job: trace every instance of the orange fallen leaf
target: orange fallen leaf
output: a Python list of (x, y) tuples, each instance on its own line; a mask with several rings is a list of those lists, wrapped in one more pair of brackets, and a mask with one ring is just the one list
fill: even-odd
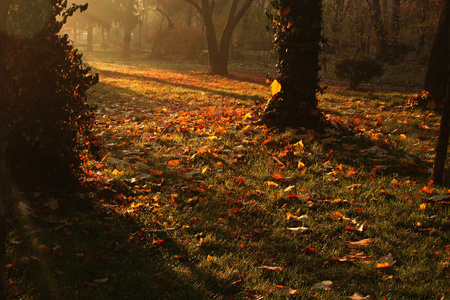
[(422, 203), (419, 208), (419, 210), (425, 210), (427, 206), (427, 203)]
[(430, 194), (434, 191), (433, 190), (431, 187), (431, 189), (426, 186), (425, 186), (420, 190), (423, 192)]
[(393, 260), (393, 256), (390, 252), (388, 255), (382, 257), (377, 261), (376, 268), (385, 268), (390, 267), (396, 263), (396, 262), (397, 261)]
[(279, 173), (274, 173), (273, 176), (274, 179), (284, 179), (285, 177), (285, 176)]
[(343, 218), (343, 214), (339, 212), (334, 212), (329, 214), (330, 218), (334, 221), (338, 221), (342, 219)]
[(167, 166), (178, 166), (180, 162), (178, 161), (180, 160), (170, 160), (167, 162)]

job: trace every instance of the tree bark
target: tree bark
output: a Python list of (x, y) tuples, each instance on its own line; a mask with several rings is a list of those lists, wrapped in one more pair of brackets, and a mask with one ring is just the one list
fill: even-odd
[(390, 51), (390, 55), (392, 59), (398, 58), (399, 54), (398, 47), (400, 32), (400, 9), (401, 1), (399, 0), (393, 0), (392, 3), (392, 17), (391, 30)]
[(281, 90), (272, 97), (267, 104), (262, 115), (262, 121), (269, 126), (281, 128), (291, 127), (296, 128), (302, 127), (317, 128), (321, 125), (322, 118), (319, 110), (316, 94), (319, 89), (319, 58), (322, 22), (322, 1), (296, 0), (279, 0), (275, 2), (278, 16), (274, 16), (276, 22), (274, 43), (278, 54), (278, 68), (276, 78), (281, 85)]
[(130, 53), (131, 45), (131, 37), (133, 26), (133, 18), (134, 0), (128, 0), (126, 4), (126, 8), (125, 14), (126, 14), (125, 18), (124, 31), (124, 36), (123, 55), (127, 57)]
[(93, 50), (93, 29), (94, 25), (92, 21), (89, 21), (88, 24), (87, 42), (87, 51), (92, 52)]
[(372, 0), (371, 5), (371, 11), (372, 9), (371, 17), (372, 23), (374, 27), (376, 34), (378, 42), (377, 49), (377, 57), (381, 59), (386, 60), (388, 56), (388, 51), (387, 34), (382, 20), (381, 13), (381, 9), (380, 0)]
[(429, 92), (438, 105), (442, 105), (444, 99), (446, 94), (448, 72), (447, 67), (449, 59), (447, 54), (449, 50), (449, 42), (448, 38), (450, 25), (450, 4), (448, 0), (446, 0), (443, 5), (439, 19), (437, 32), (433, 44), (429, 58), (428, 67), (425, 79), (424, 89)]
[(8, 40), (8, 36), (6, 30), (8, 11), (12, 0), (4, 0), (0, 2), (0, 109), (0, 188), (0, 300), (7, 300), (6, 274), (5, 270), (6, 260), (6, 246), (7, 234), (6, 209), (5, 207), (7, 194), (6, 191), (7, 176), (6, 165), (6, 158), (5, 154), (6, 138), (7, 112), (5, 108), (10, 97), (7, 89), (6, 62), (6, 48)]
[[(434, 184), (438, 185), (442, 185), (443, 183), (444, 172), (450, 133), (450, 52), (448, 47), (450, 44), (450, 22), (446, 22), (444, 26), (447, 26), (447, 55), (447, 64), (445, 65), (447, 72), (447, 76), (446, 89), (444, 101), (444, 108), (441, 120), (438, 139), (436, 149), (435, 159), (433, 169), (432, 179)], [(446, 0), (446, 4), (449, 2)]]

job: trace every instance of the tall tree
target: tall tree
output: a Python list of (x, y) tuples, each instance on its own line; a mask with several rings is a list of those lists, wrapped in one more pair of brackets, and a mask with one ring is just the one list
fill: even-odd
[(213, 18), (216, 0), (184, 0), (191, 4), (192, 4), (202, 17), (205, 27), (209, 58), (209, 70), (211, 74), (228, 75), (228, 65), (230, 48), (234, 30), (241, 19), (249, 8), (253, 1), (254, 0), (232, 0), (231, 3), (229, 12), (219, 43), (218, 40)]
[[(440, 87), (435, 83), (432, 88), (437, 89), (436, 93), (444, 93), (443, 105), (444, 107), (441, 120), (439, 134), (436, 149), (435, 161), (434, 162), (432, 178), (434, 183), (438, 185), (443, 185), (443, 180), (444, 170), (450, 133), (450, 53), (449, 49), (450, 41), (450, 9), (449, 0), (445, 0), (440, 17), (439, 27), (437, 33), (430, 58), (430, 63), (427, 75), (427, 79), (430, 80), (428, 77), (431, 67), (437, 68), (437, 62), (440, 61), (443, 65), (439, 67), (440, 75), (445, 78), (445, 83), (442, 78), (439, 83), (445, 85)], [(445, 49), (436, 49), (437, 44)]]
[(278, 56), (278, 61), (276, 79), (281, 86), (281, 90), (275, 94), (267, 104), (262, 115), (262, 121), (270, 126), (281, 127), (302, 127), (315, 128), (319, 126), (321, 121), (321, 114), (318, 108), (318, 101), (316, 95), (319, 89), (318, 83), (319, 79), (318, 75), (319, 69), (318, 59), (320, 48), (322, 21), (322, 1), (318, 0), (313, 1), (305, 0), (277, 0), (271, 2), (277, 13), (271, 17), (275, 22), (274, 28), (275, 36), (274, 43)]
[(448, 39), (450, 24), (450, 5), (448, 0), (446, 0), (442, 8), (440, 13), (437, 31), (435, 37), (429, 58), (427, 71), (424, 85), (424, 89), (429, 92), (438, 105), (442, 105), (444, 99), (446, 94), (448, 72), (447, 67), (449, 58), (447, 54), (449, 51), (449, 39)]
[(0, 300), (7, 300), (6, 275), (5, 276), (6, 255), (6, 244), (7, 234), (6, 211), (5, 205), (6, 203), (6, 175), (6, 158), (5, 154), (6, 138), (7, 112), (5, 108), (9, 98), (7, 90), (6, 59), (6, 51), (8, 40), (6, 29), (8, 11), (12, 0), (4, 0), (0, 2)]
[(387, 59), (388, 55), (388, 49), (387, 32), (384, 25), (382, 17), (382, 10), (380, 0), (366, 0), (366, 1), (370, 7), (371, 11), (371, 19), (377, 38), (377, 57), (381, 59)]
[(125, 11), (124, 32), (124, 39), (123, 54), (125, 55), (129, 55), (130, 51), (131, 43), (131, 36), (133, 28), (136, 26), (134, 18), (134, 0), (127, 0), (125, 3)]

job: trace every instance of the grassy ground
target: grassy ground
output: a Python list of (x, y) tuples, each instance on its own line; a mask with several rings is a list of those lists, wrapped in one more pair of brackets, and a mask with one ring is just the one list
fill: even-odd
[(226, 78), (207, 75), (201, 65), (164, 63), (139, 59), (124, 60), (113, 54), (93, 53), (85, 59), (100, 75), (100, 83), (90, 92), (90, 100), (97, 108), (96, 132), (103, 143), (101, 157), (87, 161), (86, 183), (95, 187), (92, 191), (70, 196), (22, 195), (16, 192), (19, 214), (12, 224), (8, 255), (11, 298), (22, 299), (362, 299), (446, 299), (450, 297), (449, 187), (435, 188), (428, 183), (439, 119), (433, 112), (406, 110), (404, 102), (418, 87), (423, 75), (414, 66), (406, 65), (390, 71), (376, 84), (366, 85), (354, 93), (327, 74), (322, 74), (328, 87), (320, 99), (320, 106), (331, 123), (325, 132), (287, 130), (282, 133), (274, 133), (256, 124), (258, 106), (269, 97), (269, 89), (264, 76), (246, 73), (232, 67), (232, 76)]

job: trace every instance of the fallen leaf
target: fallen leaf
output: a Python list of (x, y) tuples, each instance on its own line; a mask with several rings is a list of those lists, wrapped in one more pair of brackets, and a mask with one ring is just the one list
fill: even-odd
[(390, 252), (388, 255), (382, 257), (377, 261), (376, 268), (385, 268), (390, 267), (395, 264), (396, 261), (392, 259), (394, 258)]
[(180, 164), (179, 160), (170, 160), (167, 162), (167, 166), (178, 166)]
[(314, 284), (312, 287), (314, 289), (333, 290), (333, 285), (332, 281), (330, 281), (326, 280), (328, 281), (323, 281), (319, 283)]
[(334, 212), (329, 214), (330, 218), (334, 221), (338, 221), (342, 219), (343, 218), (343, 214), (339, 212)]
[(358, 249), (356, 248), (361, 248), (366, 246), (373, 242), (375, 240), (372, 238), (368, 238), (355, 242), (347, 242), (347, 246), (351, 248)]
[(435, 202), (443, 201), (446, 200), (450, 199), (450, 195), (435, 195), (431, 197), (430, 196), (429, 200)]
[(108, 278), (102, 278), (104, 279), (100, 279), (94, 280), (94, 283), (99, 284), (106, 283), (108, 280)]
[(257, 268), (262, 269), (269, 271), (282, 271), (283, 269), (282, 267), (266, 266), (261, 266)]
[(369, 300), (371, 299), (370, 295), (364, 296), (361, 294), (357, 292), (355, 292), (351, 297), (350, 295), (349, 299), (354, 300)]
[(421, 189), (420, 190), (425, 193), (430, 194), (433, 192), (433, 189), (431, 189), (426, 186), (425, 186)]
[(26, 203), (22, 201), (20, 201), (17, 205), (17, 209), (18, 209), (22, 216), (26, 216), (30, 214), (32, 210), (30, 206)]
[(296, 227), (294, 228), (286, 228), (289, 230), (293, 232), (294, 233), (302, 233), (311, 229), (307, 228), (308, 227)]
[(114, 169), (112, 173), (112, 175), (119, 176), (124, 175), (124, 172), (119, 171), (116, 169)]
[(59, 205), (58, 200), (54, 199), (50, 201), (44, 204), (44, 205), (48, 207), (52, 210), (54, 211), (58, 209), (59, 207)]
[(274, 173), (273, 176), (274, 179), (284, 179), (285, 177), (285, 176), (279, 173)]
[(299, 289), (293, 289), (289, 287), (285, 286), (277, 285), (273, 287), (276, 292), (282, 293), (281, 294), (286, 296), (291, 295), (292, 295), (298, 292)]
[(278, 184), (272, 181), (267, 181), (266, 184), (267, 186), (271, 186), (278, 187)]

